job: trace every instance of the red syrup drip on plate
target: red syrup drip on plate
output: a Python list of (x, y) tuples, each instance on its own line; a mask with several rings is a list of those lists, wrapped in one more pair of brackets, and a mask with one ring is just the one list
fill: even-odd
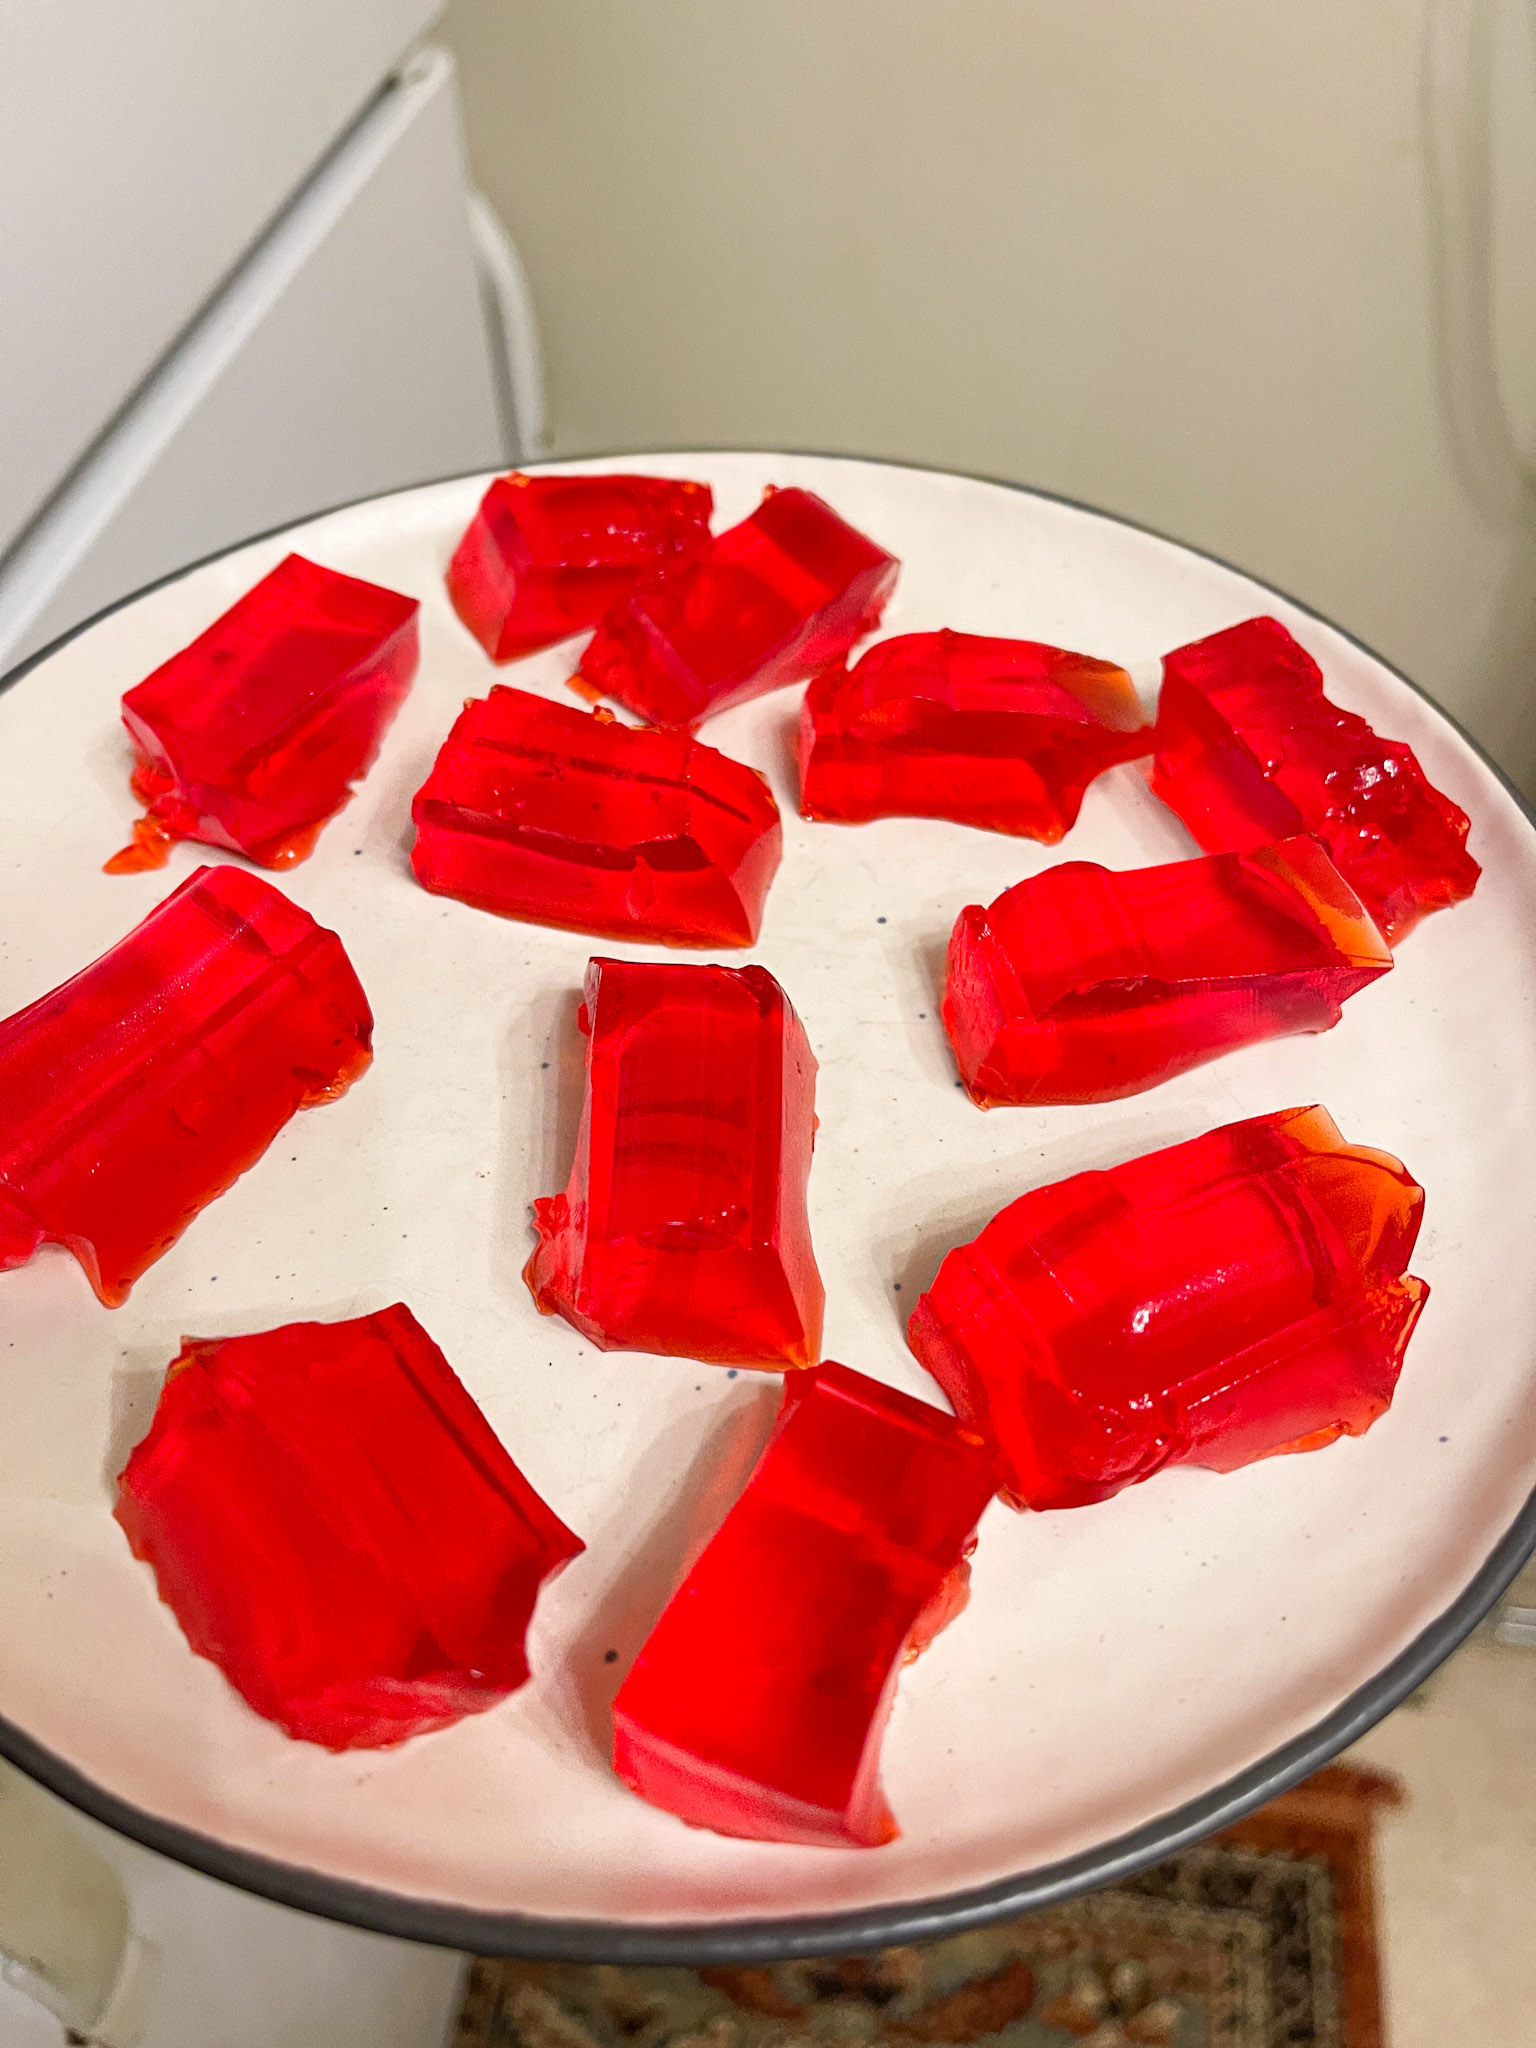
[(1240, 1046), (1281, 1035), (1328, 1030), (1340, 1020), (1342, 1002), (1392, 967), (1391, 951), (1316, 841), (1303, 836), (1245, 853), (1220, 855), (1119, 873), (1085, 862), (1065, 862), (1009, 889), (985, 909), (974, 904), (961, 912), (951, 936), (943, 1018), (967, 1091), (981, 1105), (1104, 1101), (1138, 1092)]
[(813, 1142), (815, 1063), (798, 1018), (779, 984), (764, 969), (597, 960), (589, 964), (580, 1023), (587, 1036), (586, 1089), (571, 1176), (566, 1191), (533, 1204), (539, 1242), (523, 1276), (541, 1312), (560, 1315), (602, 1347), (681, 1355), (721, 1364), (770, 1368), (807, 1366), (819, 1353), (824, 1294), (811, 1244), (805, 1200)]
[(614, 1699), (614, 1767), (637, 1794), (694, 1825), (734, 1836), (812, 1845), (877, 1847), (899, 1832), (879, 1785), (879, 1745), (902, 1664), (963, 1608), (976, 1524), (997, 1482), (990, 1455), (942, 1411), (830, 1361), (789, 1379), (776, 1429), (742, 1494), (665, 1609)]
[(1471, 895), (1481, 871), (1466, 849), (1469, 818), (1429, 782), (1410, 748), (1377, 735), (1366, 720), (1329, 702), (1318, 666), (1278, 620), (1260, 616), (1166, 655), (1151, 786), (1208, 852), (1242, 850), (1308, 831), (1318, 837), (1389, 943), (1394, 945), (1425, 915)]
[(506, 662), (588, 629), (642, 577), (700, 548), (708, 539), (713, 496), (707, 484), (624, 474), (531, 477), (515, 473), (493, 481), (458, 545), (447, 571), (447, 588), (457, 614), (494, 661)]
[(251, 1706), (295, 1737), (334, 1749), (387, 1746), (494, 1706), (528, 1679), (525, 1635), (542, 1583), (583, 1548), (523, 1477), (438, 1349), (407, 1308), (401, 1305), (341, 1323), (303, 1323), (228, 1339), (187, 1339), (168, 1372), (152, 1426), (121, 1473), (115, 1514), (195, 1652), (214, 1661)]
[(1075, 823), (1088, 784), (1109, 767), (1151, 752), (1154, 738), (1127, 674), (1111, 664), (1042, 644), (946, 631), (897, 636), (873, 646), (851, 667), (828, 671), (812, 682), (803, 703), (798, 742), (803, 816), (849, 824), (892, 815), (940, 818), (1054, 843)]
[(134, 872), (162, 863), (172, 841), (187, 838), (241, 853), (260, 866), (281, 869), (307, 857), (324, 823), (349, 800), (352, 785), (367, 772), (410, 684), (418, 662), (417, 600), (289, 555), (198, 637), (123, 697), (122, 717), (137, 754), (132, 786), (148, 809), (130, 844), (106, 864), (108, 873)]
[(0, 1270), (24, 1264), (45, 1240), (72, 1250), (104, 1304), (120, 1305), (138, 1276), (170, 1247), (196, 1214), (252, 1165), (297, 1109), (336, 1098), (369, 1065), (373, 1016), (340, 941), (269, 883), (238, 867), (201, 868), (95, 963), (0, 1025)]
[(1107, 1170), (1083, 1173), (1025, 1195), (995, 1217), (974, 1241), (950, 1251), (910, 1320), (909, 1343), (965, 1421), (997, 1447), (1005, 1496), (1016, 1506), (1059, 1509), (1101, 1500), (1175, 1462), (1227, 1471), (1277, 1452), (1317, 1448), (1342, 1434), (1360, 1435), (1388, 1408), (1427, 1286), (1406, 1271), (1421, 1220), (1423, 1192), (1395, 1157), (1345, 1144), (1327, 1112), (1314, 1106), (1249, 1119)]
[(412, 806), (417, 835), (411, 865), (424, 887), (500, 914), (614, 937), (686, 945), (747, 945), (757, 937), (769, 883), (779, 864), (783, 829), (767, 782), (755, 771), (684, 735), (622, 725), (606, 712), (593, 714), (504, 687), (467, 703)]
[(713, 712), (809, 677), (842, 660), (853, 644), (876, 626), (897, 578), (899, 563), (807, 490), (770, 489), (755, 512), (677, 566), (650, 577), (608, 610), (580, 662), (579, 681), (659, 727), (691, 729)]

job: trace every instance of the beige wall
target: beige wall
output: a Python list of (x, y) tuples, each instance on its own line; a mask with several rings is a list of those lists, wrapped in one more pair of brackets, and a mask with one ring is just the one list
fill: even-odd
[[(556, 447), (567, 452), (693, 444), (778, 444), (915, 458), (1037, 483), (1138, 517), (1252, 568), (1355, 629), (1456, 708), (1518, 774), (1536, 767), (1536, 558), (1481, 377), (1478, 277), (1437, 271), (1423, 91), (1427, 56), (1439, 83), (1429, 112), (1454, 163), (1475, 165), (1478, 35), (1496, 33), (1497, 0), (829, 0), (455, 0), (445, 31), (461, 58), (475, 170), (521, 243), (543, 323)], [(1500, 308), (1518, 343), (1530, 328), (1524, 219), (1502, 201)], [(1536, 131), (1525, 46), (1505, 23), (1500, 72), (1509, 132)], [(1461, 391), (1464, 483), (1448, 422), (1443, 328), (1454, 334)], [(1514, 412), (1533, 409), (1528, 353), (1514, 347)], [(1452, 248), (1476, 248), (1461, 221)]]

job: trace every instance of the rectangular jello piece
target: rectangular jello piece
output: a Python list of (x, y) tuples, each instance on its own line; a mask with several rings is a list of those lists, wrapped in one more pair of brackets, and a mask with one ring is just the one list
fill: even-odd
[(372, 1022), (369, 1006), (339, 939), (267, 882), (233, 865), (199, 869), (99, 960), (0, 1025), (0, 1271), (26, 1263), (44, 1240), (69, 1247), (104, 1304), (119, 1305), (141, 1273), (170, 1247), (193, 1217), (258, 1159), (295, 1110), (339, 1096), (370, 1062)]
[(621, 938), (685, 945), (747, 945), (756, 940), (769, 883), (780, 862), (782, 832), (777, 806), (761, 774), (684, 735), (622, 725), (603, 709), (591, 713), (506, 687), (466, 703), (412, 807), (417, 836), (411, 864), (422, 886), (496, 913)]
[(889, 816), (937, 817), (1055, 844), (1076, 821), (1087, 785), (1108, 767), (1151, 752), (1154, 738), (1126, 672), (1112, 664), (1039, 643), (946, 631), (895, 636), (869, 649), (852, 667), (827, 671), (812, 682), (804, 698), (798, 740), (803, 816), (848, 824)]
[(811, 1245), (806, 1200), (813, 1141), (815, 1062), (798, 1018), (778, 982), (765, 969), (595, 960), (588, 967), (579, 1024), (587, 1037), (586, 1088), (570, 1181), (564, 1192), (533, 1203), (538, 1243), (523, 1276), (541, 1312), (560, 1315), (601, 1347), (680, 1355), (733, 1366), (806, 1367), (818, 1356), (825, 1295)]
[(1325, 697), (1321, 670), (1278, 619), (1258, 616), (1165, 656), (1152, 786), (1208, 852), (1248, 849), (1305, 832), (1322, 839), (1334, 863), (1390, 944), (1396, 944), (1422, 916), (1470, 896), (1481, 870), (1465, 848), (1470, 821), (1457, 805), (1430, 784), (1410, 747), (1379, 736), (1364, 718), (1341, 709)]
[(161, 865), (173, 840), (191, 839), (242, 853), (259, 865), (279, 869), (307, 857), (322, 826), (342, 806), (372, 763), (415, 673), (419, 652), (416, 600), (290, 554), (199, 636), (124, 696), (121, 715), (137, 754), (132, 788), (148, 807), (131, 845), (107, 864), (111, 872)]
[(879, 1746), (901, 1669), (964, 1604), (976, 1525), (997, 1481), (989, 1455), (976, 1439), (940, 1410), (830, 1361), (789, 1379), (776, 1428), (742, 1494), (665, 1609), (618, 1692), (614, 1705), (614, 1768), (638, 1795), (692, 1824), (729, 1835), (809, 1845), (877, 1847), (899, 1832), (879, 1783)]
[(900, 563), (807, 490), (771, 488), (755, 512), (678, 565), (644, 581), (606, 612), (580, 663), (580, 679), (593, 693), (612, 697), (653, 725), (689, 730), (711, 713), (816, 674), (835, 663), (878, 622), (897, 578)]
[(543, 1582), (583, 1548), (522, 1475), (437, 1347), (404, 1304), (338, 1323), (301, 1322), (253, 1335), (187, 1340), (168, 1371), (154, 1421), (121, 1473), (115, 1514), (195, 1652), (213, 1661), (254, 1709), (295, 1737), (334, 1749), (387, 1746), (494, 1706), (528, 1679), (525, 1635)]
[(1327, 1111), (1313, 1106), (1251, 1118), (1107, 1170), (1086, 1172), (1027, 1194), (996, 1215), (976, 1239), (949, 1252), (909, 1323), (910, 1347), (947, 1393), (958, 1416), (997, 1448), (1005, 1497), (1017, 1506), (1048, 1510), (1099, 1501), (1175, 1462), (1226, 1472), (1276, 1452), (1316, 1449), (1343, 1434), (1360, 1435), (1388, 1408), (1427, 1286), (1406, 1271), (1421, 1221), (1423, 1192), (1395, 1157), (1345, 1143)]
[(510, 661), (588, 629), (642, 577), (692, 551), (708, 540), (713, 493), (699, 482), (626, 474), (531, 476), (515, 473), (493, 480), (456, 549), (447, 572), (447, 589), (458, 616), (496, 662)]
[(950, 942), (943, 1019), (968, 1093), (981, 1105), (1103, 1101), (1135, 1093), (1241, 1046), (1287, 1034), (1325, 1031), (1339, 1022), (1342, 1002), (1392, 967), (1391, 951), (1316, 839), (1298, 837), (1263, 848), (1118, 873), (1087, 862), (1062, 863), (1013, 887), (987, 907), (969, 905), (958, 917)]

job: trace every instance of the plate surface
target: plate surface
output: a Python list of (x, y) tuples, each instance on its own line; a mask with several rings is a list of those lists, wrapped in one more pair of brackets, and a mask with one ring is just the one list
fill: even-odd
[[(459, 480), (352, 507), (229, 554), (125, 606), (63, 645), (0, 699), (0, 1016), (92, 960), (211, 852), (178, 847), (168, 873), (113, 879), (100, 871), (133, 818), (117, 699), (293, 547), (422, 599), (423, 668), (374, 772), (283, 888), (343, 937), (377, 1012), (376, 1065), (341, 1103), (296, 1118), (263, 1160), (109, 1313), (60, 1251), (0, 1280), (0, 1748), (105, 1820), (217, 1874), (320, 1911), (455, 1945), (643, 1959), (811, 1952), (936, 1931), (1091, 1882), (1205, 1831), (1320, 1761), (1392, 1704), (1469, 1628), (1529, 1547), (1536, 1432), (1536, 833), (1499, 779), (1427, 701), (1344, 635), (1222, 565), (1083, 509), (973, 479), (825, 458), (734, 454), (626, 459), (622, 466), (710, 480), (720, 525), (745, 515), (767, 481), (810, 485), (905, 562), (884, 632), (950, 627), (1042, 639), (1123, 662), (1151, 688), (1163, 649), (1272, 609), (1322, 661), (1331, 695), (1415, 747), (1430, 777), (1469, 811), (1484, 879), (1471, 902), (1425, 922), (1332, 1034), (1253, 1048), (1122, 1104), (979, 1114), (959, 1091), (936, 1012), (944, 946), (955, 913), (1064, 855), (1137, 866), (1194, 851), (1132, 766), (1099, 781), (1062, 852), (937, 822), (812, 827), (797, 819), (789, 747), (798, 690), (711, 720), (705, 738), (768, 772), (785, 815), (786, 853), (754, 954), (785, 983), (821, 1063), (811, 1221), (828, 1295), (826, 1354), (938, 1400), (903, 1344), (904, 1318), (944, 1252), (1024, 1189), (1286, 1104), (1324, 1101), (1348, 1138), (1398, 1152), (1428, 1189), (1416, 1268), (1433, 1290), (1391, 1411), (1365, 1439), (1226, 1476), (1175, 1470), (1096, 1508), (1035, 1517), (988, 1509), (969, 1610), (904, 1677), (884, 1748), (884, 1778), (903, 1836), (877, 1852), (727, 1842), (633, 1798), (606, 1768), (606, 1704), (689, 1546), (752, 1460), (776, 1401), (775, 1381), (674, 1360), (597, 1352), (562, 1323), (539, 1318), (521, 1283), (530, 1199), (565, 1182), (581, 1081), (575, 998), (588, 953), (655, 954), (490, 918), (417, 889), (408, 870), (409, 803), (462, 699), (501, 678), (561, 696), (572, 644), (496, 672), (447, 607), (441, 572), (485, 480)], [(590, 1547), (542, 1599), (531, 1641), (535, 1680), (496, 1710), (390, 1752), (335, 1756), (284, 1738), (190, 1651), (109, 1516), (113, 1477), (144, 1428), (178, 1339), (365, 1312), (402, 1298), (424, 1321), (533, 1482)]]

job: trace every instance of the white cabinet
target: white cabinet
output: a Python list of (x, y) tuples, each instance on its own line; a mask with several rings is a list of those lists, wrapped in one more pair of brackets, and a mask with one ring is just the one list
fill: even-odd
[[(159, 365), (0, 566), (0, 670), (125, 593), (225, 545), (336, 502), (500, 461), (503, 444), (468, 230), (453, 65), (441, 51), (426, 49), (378, 95)], [(53, 349), (67, 363), (76, 336), (54, 327)], [(140, 264), (155, 269), (159, 250), (141, 237)]]
[(5, 547), (363, 107), (440, 8), (435, 0), (121, 0), (10, 0), (0, 11), (0, 446), (0, 549)]

